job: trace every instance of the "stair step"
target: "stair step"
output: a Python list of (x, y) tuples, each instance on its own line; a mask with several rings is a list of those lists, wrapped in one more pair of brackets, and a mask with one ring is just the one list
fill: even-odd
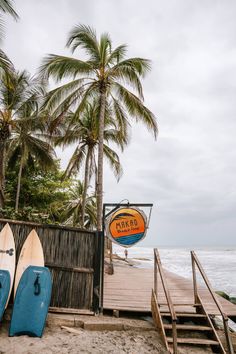
[[(176, 327), (178, 331), (178, 329), (181, 330), (191, 330), (195, 331), (193, 330), (200, 331), (212, 331), (212, 328), (208, 326), (193, 325), (177, 324)], [(164, 328), (167, 329), (172, 329), (172, 324), (164, 324)]]
[[(189, 317), (202, 318), (206, 318), (206, 315), (202, 314), (186, 312), (187, 313), (176, 313), (176, 316), (179, 317)], [(161, 316), (171, 316), (169, 312), (160, 312)]]
[[(208, 339), (198, 338), (177, 338), (177, 343), (181, 344), (185, 344), (202, 345), (219, 345), (219, 343), (217, 341)], [(173, 343), (173, 338), (171, 337), (167, 337), (167, 342), (169, 343)]]

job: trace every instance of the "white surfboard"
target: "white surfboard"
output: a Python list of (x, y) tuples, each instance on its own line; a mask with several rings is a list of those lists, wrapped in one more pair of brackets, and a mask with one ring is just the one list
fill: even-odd
[(19, 257), (15, 276), (14, 289), (14, 297), (21, 277), (26, 268), (31, 265), (40, 266), (44, 266), (44, 258), (42, 246), (39, 238), (35, 230), (32, 230), (26, 239), (22, 247)]
[(10, 297), (10, 296), (13, 284), (15, 269), (15, 244), (13, 234), (11, 229), (8, 223), (3, 227), (3, 228), (1, 232), (0, 233), (0, 269), (9, 271), (10, 275), (11, 282), (10, 285), (10, 289), (6, 306), (6, 308)]

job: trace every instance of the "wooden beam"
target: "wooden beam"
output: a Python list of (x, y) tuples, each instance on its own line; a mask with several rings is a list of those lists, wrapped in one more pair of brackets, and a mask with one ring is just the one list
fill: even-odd
[(58, 269), (62, 271), (76, 272), (81, 273), (94, 273), (94, 270), (91, 268), (74, 267), (67, 267), (60, 265), (53, 264), (49, 263), (46, 263), (45, 266), (53, 269)]

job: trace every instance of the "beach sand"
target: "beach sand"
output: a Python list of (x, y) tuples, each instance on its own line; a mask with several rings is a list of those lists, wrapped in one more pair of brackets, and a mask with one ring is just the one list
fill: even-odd
[(15, 354), (64, 354), (91, 353), (95, 354), (110, 353), (119, 354), (128, 353), (133, 354), (137, 353), (141, 354), (152, 353), (158, 353), (163, 354), (167, 353), (163, 348), (158, 333), (155, 331), (135, 331), (131, 330), (125, 331), (90, 331), (79, 328), (76, 329), (77, 333), (73, 334), (59, 327), (46, 328), (42, 338), (33, 338), (26, 336), (14, 337), (8, 338), (8, 324), (5, 323), (0, 330), (0, 353)]
[[(66, 327), (62, 328), (59, 326), (47, 326), (42, 338), (34, 338), (26, 336), (14, 337), (8, 337), (8, 330), (9, 322), (5, 321), (0, 330), (0, 354), (6, 353), (7, 354), (72, 354), (83, 353), (100, 354), (104, 353), (125, 354), (154, 354), (158, 353), (163, 354), (168, 354), (163, 345), (159, 333), (154, 330), (140, 328), (135, 330), (118, 330), (108, 331), (87, 330), (77, 327)], [(203, 354), (212, 353), (211, 348), (193, 348), (189, 345), (184, 347), (179, 347), (179, 354)], [(127, 319), (129, 325), (132, 325), (132, 319)], [(134, 320), (134, 325), (137, 326), (138, 320)], [(126, 323), (126, 318), (121, 321)], [(92, 322), (96, 323), (96, 317)], [(74, 331), (76, 333), (70, 333), (70, 330)], [(99, 323), (102, 321), (98, 318)]]

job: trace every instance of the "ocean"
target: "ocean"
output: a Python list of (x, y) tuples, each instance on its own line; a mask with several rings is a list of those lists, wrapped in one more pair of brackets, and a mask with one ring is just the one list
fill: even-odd
[[(214, 290), (223, 291), (232, 297), (232, 296), (236, 297), (236, 248), (212, 248), (210, 249), (206, 248), (196, 249), (194, 250), (199, 259)], [(159, 250), (163, 267), (170, 271), (189, 279), (192, 279), (190, 250), (182, 248), (160, 248)], [(128, 258), (142, 258), (149, 259), (140, 261), (139, 267), (153, 267), (153, 248), (143, 247), (132, 247), (127, 249), (128, 251)], [(119, 256), (124, 257), (124, 248), (114, 245), (113, 248), (113, 253), (117, 253)], [(199, 282), (201, 282), (201, 278), (199, 276)]]

